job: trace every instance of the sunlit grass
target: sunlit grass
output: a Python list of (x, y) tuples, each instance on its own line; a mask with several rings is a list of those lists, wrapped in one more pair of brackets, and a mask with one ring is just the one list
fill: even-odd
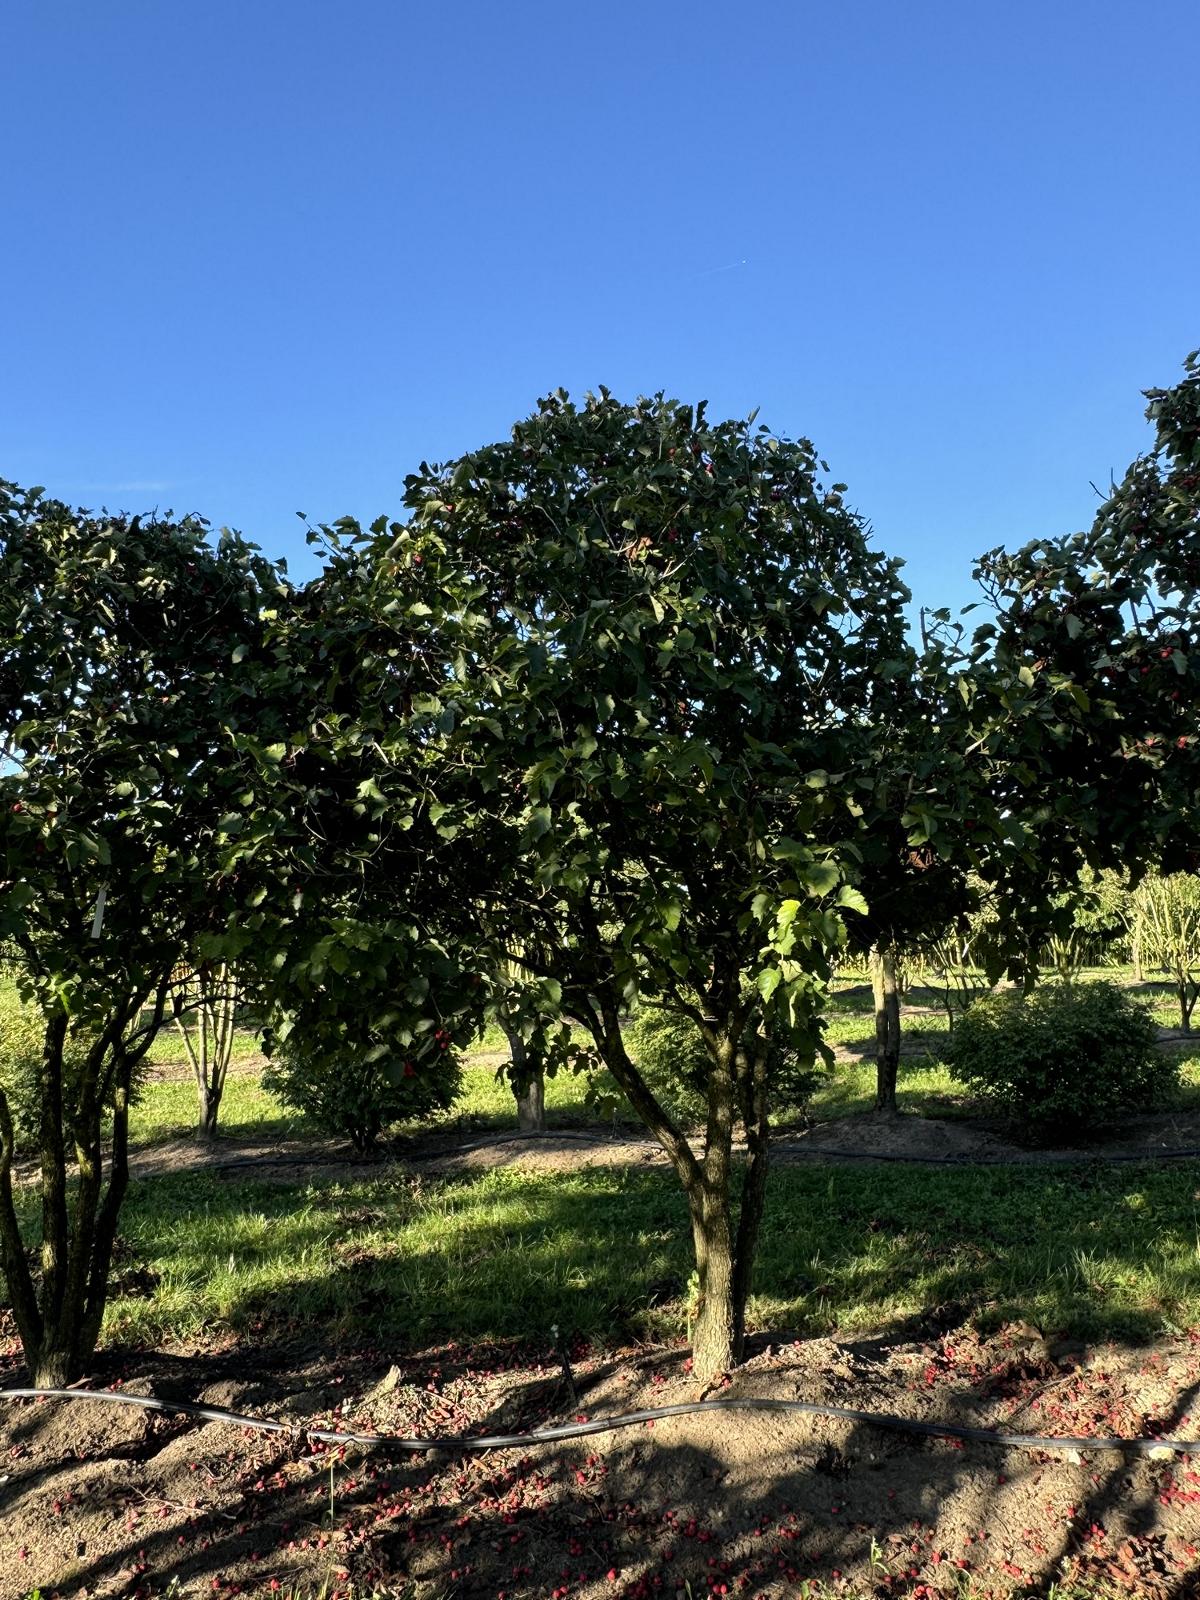
[[(136, 1186), (123, 1216), (122, 1233), (134, 1257), (158, 1278), (148, 1298), (116, 1298), (109, 1310), (108, 1336), (155, 1342), (220, 1329), (322, 1325), (331, 1337), (378, 1337), (414, 1347), (441, 1336), (545, 1340), (553, 1323), (601, 1341), (631, 1333), (672, 1337), (684, 1332), (683, 1294), (692, 1265), (684, 1198), (669, 1171), (612, 1167), (549, 1173), (509, 1167), (432, 1181), (393, 1173), (350, 1185), (287, 1186), (188, 1173)], [(1200, 1162), (1168, 1167), (775, 1169), (763, 1231), (751, 1319), (756, 1328), (848, 1333), (894, 1327), (948, 1304), (986, 1320), (1018, 1316), (1080, 1336), (1147, 1334), (1200, 1322)]]
[[(130, 1114), (130, 1141), (136, 1145), (189, 1136), (195, 1132), (198, 1119), (198, 1104), (195, 1084), (190, 1076), (166, 1081), (149, 1081), (140, 1088)], [(263, 1089), (257, 1074), (231, 1076), (227, 1079), (219, 1116), (220, 1131), (230, 1136), (262, 1138), (296, 1136), (305, 1131), (299, 1115), (289, 1110)]]
[[(952, 1118), (970, 1116), (979, 1109), (941, 1061), (949, 1035), (947, 1015), (934, 1010), (936, 991), (914, 987), (909, 993), (903, 1028), (904, 1051), (899, 1070), (896, 1098), (903, 1113)], [(874, 1034), (870, 992), (864, 982), (840, 986), (834, 996), (826, 1038), (842, 1052), (834, 1071), (821, 1081), (806, 1112), (818, 1122), (872, 1111), (875, 1095)], [(398, 1129), (400, 1133), (502, 1131), (515, 1128), (515, 1103), (508, 1082), (498, 1073), (508, 1054), (498, 1030), (491, 1030), (465, 1059), (463, 1094), (450, 1110), (431, 1123)], [(264, 1091), (253, 1073), (230, 1076), (220, 1118), (223, 1133), (244, 1137), (305, 1137), (313, 1132), (300, 1118)], [(594, 1125), (598, 1117), (592, 1093), (597, 1089), (617, 1111), (607, 1113), (607, 1125), (614, 1131), (637, 1126), (636, 1119), (606, 1072), (594, 1077), (565, 1070), (546, 1082), (546, 1110), (550, 1128)], [(190, 1135), (196, 1123), (196, 1098), (190, 1075), (152, 1082), (143, 1087), (131, 1121), (132, 1138), (139, 1143)], [(1200, 1108), (1200, 1034), (1195, 1047), (1180, 1045), (1181, 1079), (1180, 1105), (1185, 1109)], [(795, 1121), (785, 1113), (782, 1122)]]
[[(188, 1058), (187, 1048), (175, 1025), (167, 1024), (158, 1033), (151, 1045), (146, 1058), (152, 1065), (187, 1064)], [(261, 1050), (261, 1039), (258, 1033), (240, 1028), (233, 1036), (231, 1058), (234, 1063), (247, 1061), (259, 1055)], [(198, 1037), (194, 1027), (189, 1029), (189, 1037), (194, 1047), (198, 1047)]]

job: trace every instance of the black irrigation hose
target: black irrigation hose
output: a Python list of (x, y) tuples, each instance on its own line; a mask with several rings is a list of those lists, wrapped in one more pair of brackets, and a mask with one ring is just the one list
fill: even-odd
[(434, 1451), (473, 1452), (555, 1442), (608, 1432), (670, 1417), (733, 1409), (798, 1413), (867, 1424), (880, 1429), (920, 1436), (995, 1444), (1009, 1448), (1044, 1450), (1112, 1451), (1149, 1457), (1166, 1451), (1200, 1455), (1200, 1440), (1172, 1438), (1054, 1437), (1002, 1433), (989, 1429), (926, 1421), (838, 1406), (792, 1400), (740, 1398), (692, 1401), (518, 1433), (491, 1436), (447, 1435), (436, 1439), (313, 1429), (271, 1418), (254, 1417), (212, 1407), (103, 1390), (0, 1388), (0, 1400), (57, 1398), (88, 1399), (121, 1404), (333, 1444), (352, 1444), (415, 1453)]
[(1191, 1147), (1141, 1152), (1116, 1152), (1110, 1153), (1083, 1151), (1045, 1152), (1036, 1153), (1036, 1159), (1014, 1159), (1010, 1156), (909, 1154), (848, 1150), (777, 1143), (771, 1146), (773, 1153), (793, 1154), (819, 1159), (880, 1161), (898, 1163), (961, 1166), (1050, 1166), (1092, 1163), (1128, 1163), (1200, 1158), (1200, 1148)]

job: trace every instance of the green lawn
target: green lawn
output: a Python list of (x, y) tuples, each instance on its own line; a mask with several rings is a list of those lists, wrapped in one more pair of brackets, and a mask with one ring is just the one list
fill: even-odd
[[(599, 1168), (556, 1174), (509, 1168), (446, 1178), (385, 1173), (364, 1182), (293, 1187), (195, 1173), (135, 1185), (122, 1217), (122, 1264), (148, 1267), (158, 1281), (150, 1295), (113, 1298), (107, 1335), (152, 1343), (220, 1328), (273, 1332), (320, 1323), (335, 1337), (379, 1337), (413, 1348), (442, 1337), (546, 1340), (551, 1323), (599, 1340), (632, 1334), (671, 1337), (685, 1333), (690, 1250), (682, 1194), (667, 1170)], [(777, 1167), (772, 1176), (751, 1321), (756, 1328), (841, 1333), (897, 1328), (940, 1307), (990, 1320), (1016, 1316), (1081, 1336), (1143, 1336), (1200, 1322), (1200, 1162), (1155, 1167), (818, 1169)]]
[[(270, 1336), (323, 1323), (334, 1338), (378, 1338), (414, 1348), (445, 1336), (546, 1341), (551, 1323), (595, 1339), (683, 1336), (692, 1263), (682, 1195), (666, 1169), (602, 1168), (552, 1173), (505, 1169), (446, 1178), (389, 1168), (353, 1184), (285, 1184), (199, 1171), (135, 1183), (125, 1209), (107, 1337), (157, 1343), (227, 1329)], [(1200, 1162), (1164, 1165), (989, 1168), (774, 1169), (750, 1322), (758, 1329), (850, 1333), (901, 1328), (939, 1308), (986, 1322), (1016, 1316), (1081, 1336), (1141, 1336), (1200, 1323)], [(464, 1099), (439, 1125), (463, 1129), (514, 1126), (514, 1101), (494, 1072), (501, 1053), (494, 1050), (468, 1063)], [(133, 1138), (142, 1143), (190, 1132), (195, 1115), (193, 1083), (180, 1077), (146, 1084), (133, 1117)], [(300, 1132), (298, 1121), (263, 1091), (252, 1071), (230, 1078), (222, 1118), (227, 1133), (265, 1137)], [(939, 1061), (914, 1054), (900, 1065), (900, 1101), (908, 1110), (962, 1115), (964, 1099)], [(869, 1058), (840, 1065), (815, 1098), (815, 1116), (852, 1116), (871, 1106), (874, 1074)], [(844, 1041), (870, 1040), (870, 993), (846, 986), (834, 999), (834, 1030)], [(551, 1123), (591, 1121), (584, 1080), (567, 1073), (548, 1083)], [(909, 1014), (907, 1038), (923, 1029), (934, 1052), (945, 1031), (936, 1016)], [(1187, 1099), (1200, 1105), (1200, 1051), (1186, 1057)], [(36, 1193), (20, 1193), (32, 1233)]]
[[(198, 1115), (197, 1091), (190, 1077), (149, 1082), (140, 1087), (130, 1113), (130, 1143), (137, 1146), (194, 1134)], [(232, 1076), (227, 1079), (219, 1116), (220, 1130), (227, 1135), (260, 1139), (304, 1136), (307, 1131), (299, 1115), (282, 1105), (262, 1088), (257, 1075)]]

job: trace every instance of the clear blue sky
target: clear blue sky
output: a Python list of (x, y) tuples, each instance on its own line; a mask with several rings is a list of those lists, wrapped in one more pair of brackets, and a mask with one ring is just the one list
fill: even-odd
[(3, 7), (0, 474), (85, 504), (201, 511), (308, 570), (296, 509), (318, 519), (398, 510), (404, 473), (502, 435), (549, 388), (607, 385), (624, 398), (659, 389), (733, 415), (758, 407), (775, 430), (813, 437), (886, 548), (905, 557), (919, 599), (953, 604), (971, 598), (970, 558), (982, 548), (1085, 525), (1100, 483), (1148, 442), (1140, 389), (1174, 381), (1183, 355), (1200, 342), (1200, 223), (1195, 65), (1200, 58), (1200, 9), (1194, 0), (929, 3), (595, 3), (177, 0), (40, 1)]

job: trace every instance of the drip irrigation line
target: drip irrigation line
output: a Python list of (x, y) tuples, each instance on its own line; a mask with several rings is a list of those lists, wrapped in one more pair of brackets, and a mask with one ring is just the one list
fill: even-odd
[(677, 1416), (734, 1410), (793, 1413), (853, 1422), (892, 1432), (997, 1445), (1012, 1449), (1106, 1451), (1154, 1457), (1169, 1453), (1200, 1454), (1200, 1440), (1169, 1437), (1059, 1437), (1001, 1433), (991, 1429), (928, 1421), (834, 1405), (774, 1398), (737, 1398), (691, 1401), (509, 1434), (485, 1436), (461, 1434), (436, 1437), (413, 1437), (311, 1428), (281, 1419), (250, 1416), (214, 1407), (105, 1390), (0, 1388), (0, 1400), (84, 1399), (125, 1405), (337, 1445), (350, 1444), (409, 1453), (442, 1452), (475, 1452), (557, 1442), (609, 1432)]
[(965, 1153), (961, 1155), (910, 1154), (814, 1147), (793, 1144), (775, 1143), (770, 1147), (774, 1153), (792, 1154), (818, 1159), (879, 1161), (896, 1163), (971, 1166), (1028, 1167), (1093, 1163), (1128, 1163), (1200, 1158), (1200, 1146), (1141, 1152), (1100, 1152), (1080, 1151), (1042, 1152), (1029, 1159), (1015, 1159), (1011, 1157)]

